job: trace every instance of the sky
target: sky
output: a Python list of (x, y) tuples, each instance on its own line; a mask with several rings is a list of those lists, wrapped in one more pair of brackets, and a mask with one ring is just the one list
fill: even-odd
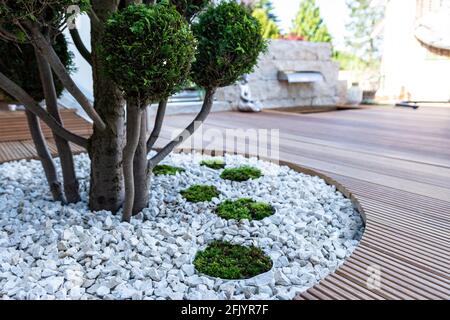
[[(333, 43), (338, 48), (342, 48), (344, 45), (345, 25), (348, 14), (346, 9), (345, 0), (316, 0), (320, 8), (322, 16), (330, 31), (333, 37)], [(299, 7), (301, 0), (272, 0), (275, 7), (275, 12), (279, 19), (282, 30), (286, 32), (291, 28), (292, 21), (295, 17)]]

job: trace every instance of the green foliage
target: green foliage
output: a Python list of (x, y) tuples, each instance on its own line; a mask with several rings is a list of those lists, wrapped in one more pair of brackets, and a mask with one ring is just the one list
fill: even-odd
[(256, 3), (255, 8), (258, 9), (262, 9), (266, 12), (269, 19), (269, 20), (275, 22), (273, 23), (277, 23), (279, 20), (277, 16), (275, 15), (274, 10), (275, 10), (273, 4), (271, 0), (258, 0)]
[(252, 199), (248, 198), (242, 198), (235, 201), (227, 200), (223, 202), (217, 206), (216, 213), (222, 218), (227, 219), (244, 220), (242, 219), (255, 220), (261, 220), (265, 218), (274, 214), (275, 212), (274, 208), (269, 204), (261, 202), (257, 202)]
[(204, 251), (198, 252), (194, 260), (194, 265), (197, 271), (210, 276), (225, 279), (247, 279), (271, 270), (273, 264), (270, 258), (264, 254), (262, 250), (253, 246), (249, 247), (231, 244), (227, 242), (219, 241), (212, 242)]
[(317, 5), (315, 0), (302, 0), (299, 10), (293, 24), (292, 33), (302, 38), (306, 41), (315, 42), (331, 42), (332, 38), (321, 16), (319, 7)]
[(201, 11), (207, 7), (211, 2), (211, 0), (158, 0), (159, 3), (168, 1), (170, 4), (174, 5), (179, 13), (189, 21), (191, 21), (193, 17), (194, 17)]
[(347, 34), (345, 39), (346, 45), (351, 51), (351, 53), (361, 61), (363, 65), (357, 64), (354, 69), (378, 68), (381, 58), (381, 50), (383, 38), (381, 33), (373, 33), (384, 19), (384, 6), (374, 6), (372, 0), (347, 0), (346, 3), (350, 14), (350, 18), (349, 22), (346, 26)]
[(234, 168), (228, 168), (224, 170), (220, 176), (222, 179), (236, 181), (240, 182), (245, 181), (252, 179), (256, 179), (262, 176), (262, 173), (260, 169), (254, 167), (248, 166), (240, 166), (242, 167)]
[(212, 159), (210, 160), (204, 160), (200, 162), (201, 167), (202, 166), (206, 166), (212, 169), (218, 170), (219, 169), (223, 169), (225, 166), (225, 162), (221, 159)]
[[(90, 6), (90, 0), (0, 0), (0, 24), (8, 24), (26, 21), (32, 21), (39, 22), (46, 25), (54, 25), (62, 21), (67, 19), (76, 13), (86, 11)], [(71, 6), (76, 6), (77, 10), (67, 10), (75, 8)]]
[(211, 201), (214, 197), (218, 197), (220, 194), (216, 187), (215, 186), (201, 185), (194, 185), (185, 190), (181, 191), (181, 194), (187, 201), (196, 203), (198, 202)]
[(268, 15), (266, 11), (263, 9), (258, 8), (253, 11), (252, 16), (258, 20), (261, 25), (261, 32), (262, 36), (266, 39), (276, 39), (280, 38), (280, 30), (276, 23), (274, 21), (270, 20)]
[(342, 51), (337, 51), (335, 52), (334, 53), (334, 60), (338, 61), (340, 65), (340, 69), (343, 70), (358, 70), (365, 67), (366, 63), (364, 61), (354, 54)]
[(167, 165), (158, 165), (153, 168), (153, 174), (158, 175), (176, 175), (177, 173), (184, 172), (185, 170), (185, 169), (178, 167)]
[(192, 79), (199, 85), (206, 88), (213, 88), (226, 86), (235, 83), (242, 74), (250, 73), (256, 64), (260, 53), (266, 49), (267, 45), (266, 41), (261, 37), (261, 27), (258, 22), (245, 7), (233, 2), (223, 2), (218, 5), (209, 7), (204, 13), (199, 16), (199, 21), (193, 25), (193, 31), (195, 36), (198, 41), (198, 47), (195, 61), (192, 67)]
[[(2, 41), (0, 39), (0, 51), (2, 55), (0, 62), (0, 71), (26, 91), (31, 96), (37, 101), (40, 102), (44, 100), (44, 95), (33, 46), (30, 44), (18, 44)], [(73, 55), (68, 49), (67, 42), (63, 34), (59, 34), (55, 39), (53, 46), (60, 59), (69, 71), (74, 70), (73, 63)], [(62, 92), (64, 87), (54, 74), (55, 86), (58, 97)], [(11, 97), (9, 97), (11, 102), (15, 100)]]
[(182, 85), (188, 76), (195, 49), (195, 41), (188, 24), (181, 16), (174, 7), (161, 4), (149, 6), (145, 5), (133, 5), (113, 14), (106, 24), (105, 34), (102, 44), (102, 52), (107, 72), (111, 78), (115, 81), (128, 96), (135, 96), (152, 101), (159, 101), (176, 92)]

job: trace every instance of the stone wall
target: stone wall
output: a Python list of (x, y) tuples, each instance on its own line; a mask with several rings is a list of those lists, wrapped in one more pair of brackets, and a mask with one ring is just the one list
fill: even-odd
[[(335, 106), (339, 100), (339, 84), (338, 80), (339, 64), (331, 59), (331, 45), (324, 43), (312, 43), (301, 41), (279, 40), (272, 40), (266, 54), (262, 55), (255, 71), (249, 77), (249, 85), (251, 89), (253, 99), (261, 102), (264, 108), (306, 107)], [(290, 84), (278, 81), (278, 71), (320, 71), (325, 78), (325, 82), (302, 84)], [(219, 90), (216, 94), (216, 99), (222, 103), (227, 104), (230, 109), (236, 109), (240, 95), (240, 90), (238, 85), (233, 85)]]

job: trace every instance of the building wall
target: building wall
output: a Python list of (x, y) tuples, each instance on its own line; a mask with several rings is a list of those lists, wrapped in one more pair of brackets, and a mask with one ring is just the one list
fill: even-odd
[(412, 0), (406, 1), (392, 0), (387, 3), (386, 13), (384, 49), (381, 71), (381, 85), (377, 95), (380, 99), (395, 100), (420, 100), (443, 101), (450, 99), (450, 56), (447, 51), (428, 47), (419, 41), (415, 35), (415, 28), (417, 19), (431, 12), (442, 11), (448, 0)]
[[(253, 99), (261, 102), (264, 108), (327, 106), (335, 106), (339, 101), (340, 87), (338, 79), (339, 64), (331, 59), (331, 45), (324, 43), (312, 43), (301, 41), (279, 40), (271, 40), (267, 53), (261, 56), (258, 65), (249, 77), (249, 85), (251, 89)], [(290, 84), (278, 81), (278, 71), (320, 71), (325, 78), (325, 82), (302, 84)], [(232, 109), (236, 109), (240, 96), (240, 90), (238, 84), (218, 90), (216, 96), (217, 100), (228, 105)]]

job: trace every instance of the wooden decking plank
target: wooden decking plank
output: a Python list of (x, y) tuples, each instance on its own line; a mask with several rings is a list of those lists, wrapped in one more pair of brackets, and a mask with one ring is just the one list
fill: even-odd
[[(394, 288), (400, 289), (415, 299), (435, 299), (440, 298), (434, 294), (431, 294), (421, 289), (424, 287), (417, 283), (411, 282), (409, 277), (399, 277), (398, 274), (388, 272), (388, 269), (381, 269), (381, 286), (388, 285)], [(353, 268), (359, 267), (362, 270), (366, 270), (366, 268), (372, 264), (366, 260), (353, 257), (350, 267)]]
[[(404, 283), (400, 284), (391, 277), (385, 274), (382, 278), (382, 281), (380, 291), (385, 291), (397, 296), (401, 299), (414, 299), (421, 300), (426, 299), (426, 295), (420, 294), (415, 292), (411, 290), (410, 286)], [(351, 260), (351, 263), (347, 264), (345, 271), (355, 274), (365, 274), (367, 270), (368, 265), (361, 265), (355, 260)], [(366, 281), (368, 278), (366, 275)]]
[(399, 233), (394, 226), (386, 225), (376, 224), (370, 226), (370, 234), (375, 236), (379, 236), (394, 242), (398, 241), (399, 242), (406, 245), (411, 244), (413, 248), (422, 249), (433, 254), (433, 256), (448, 259), (448, 247), (443, 241), (441, 245), (441, 243), (426, 239), (418, 237), (413, 239), (410, 238), (409, 234), (405, 233)]
[(370, 290), (355, 283), (343, 277), (337, 277), (336, 274), (331, 274), (333, 275), (328, 276), (324, 282), (328, 282), (332, 283), (341, 288), (350, 292), (351, 292), (360, 297), (360, 299), (378, 300), (382, 300), (384, 298), (383, 297)]
[(441, 277), (445, 277), (448, 272), (448, 268), (440, 266), (436, 266), (434, 261), (425, 260), (421, 257), (419, 253), (410, 252), (406, 252), (401, 249), (394, 248), (391, 244), (382, 243), (379, 239), (375, 242), (371, 239), (366, 240), (364, 237), (361, 242), (368, 246), (378, 250), (385, 253), (389, 253), (391, 256), (396, 257), (416, 266), (424, 269), (430, 272), (435, 273)]
[(379, 256), (373, 256), (369, 254), (360, 255), (362, 254), (357, 253), (351, 257), (360, 261), (365, 261), (374, 265), (378, 265), (383, 271), (388, 270), (391, 274), (398, 275), (402, 277), (402, 279), (411, 279), (414, 285), (420, 285), (421, 290), (426, 291), (440, 298), (441, 299), (450, 298), (450, 292), (442, 287), (443, 282), (442, 281), (438, 284), (434, 283), (432, 278), (430, 282), (430, 278), (424, 279), (423, 269), (418, 272), (409, 266), (405, 267), (400, 264), (395, 262), (393, 259), (389, 260), (383, 260), (383, 263), (381, 265)]
[(382, 265), (391, 261), (401, 269), (412, 274), (420, 275), (422, 279), (440, 286), (445, 292), (450, 289), (450, 280), (448, 275), (439, 275), (432, 271), (429, 271), (410, 263), (404, 259), (393, 256), (390, 254), (371, 247), (363, 244), (364, 249), (361, 251), (355, 251), (355, 255), (360, 255), (364, 254), (378, 259), (378, 263)]
[[(366, 273), (361, 271), (353, 270), (352, 268), (344, 266), (336, 271), (336, 275), (348, 279), (348, 280), (358, 284), (359, 286), (367, 288), (367, 282), (368, 278)], [(394, 289), (388, 286), (377, 289), (372, 289), (374, 292), (388, 300), (395, 300), (408, 299), (409, 297), (402, 292)]]

